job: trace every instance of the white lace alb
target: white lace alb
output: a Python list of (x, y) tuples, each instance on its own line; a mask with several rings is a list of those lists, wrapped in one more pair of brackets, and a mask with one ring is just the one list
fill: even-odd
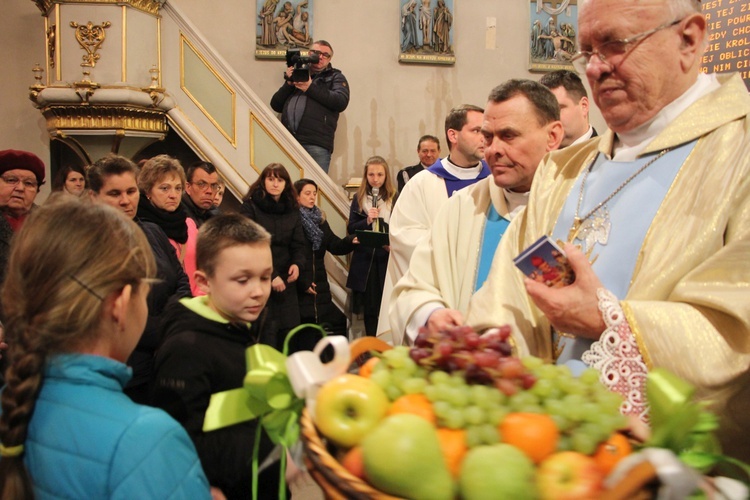
[(648, 370), (638, 348), (635, 337), (630, 329), (618, 300), (610, 291), (601, 288), (597, 290), (598, 306), (607, 327), (599, 339), (591, 345), (590, 349), (583, 353), (582, 360), (588, 365), (598, 370), (600, 374), (600, 381), (610, 390), (624, 397), (620, 410), (623, 415), (634, 415), (644, 422), (648, 422), (648, 405), (646, 397), (646, 379)]

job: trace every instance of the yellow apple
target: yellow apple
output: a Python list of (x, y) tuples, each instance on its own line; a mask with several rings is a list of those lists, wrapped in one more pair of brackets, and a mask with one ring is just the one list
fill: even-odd
[(389, 401), (384, 391), (374, 382), (370, 379), (351, 374), (345, 374), (331, 380), (322, 386), (317, 395), (314, 421), (317, 427), (324, 436), (337, 445), (348, 448), (359, 444), (363, 437), (377, 425), (384, 417), (389, 405)]

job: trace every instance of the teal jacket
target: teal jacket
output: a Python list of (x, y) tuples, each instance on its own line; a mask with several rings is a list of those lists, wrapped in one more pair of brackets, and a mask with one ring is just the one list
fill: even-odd
[(36, 499), (71, 498), (109, 499), (191, 499), (210, 498), (209, 486), (192, 443), (184, 429), (163, 411), (133, 403), (122, 391), (132, 372), (126, 365), (104, 357), (79, 354), (53, 356), (46, 365), (43, 383), (29, 427), (24, 460), (32, 478)]

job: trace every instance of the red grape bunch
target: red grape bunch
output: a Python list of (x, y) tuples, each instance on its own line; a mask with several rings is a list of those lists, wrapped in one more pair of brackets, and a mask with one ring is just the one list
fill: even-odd
[(493, 328), (481, 336), (469, 326), (454, 327), (431, 335), (426, 328), (421, 328), (409, 353), (412, 360), (429, 371), (438, 370), (450, 373), (461, 372), (468, 384), (493, 385), (507, 395), (515, 394), (519, 389), (527, 390), (534, 385), (536, 378), (527, 370), (519, 359), (512, 356), (512, 347), (510, 341), (511, 328), (507, 325), (497, 328)]

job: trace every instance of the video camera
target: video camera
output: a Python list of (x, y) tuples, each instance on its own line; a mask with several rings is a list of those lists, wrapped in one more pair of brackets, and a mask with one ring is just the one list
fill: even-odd
[(294, 67), (291, 77), (286, 77), (284, 78), (292, 82), (307, 82), (310, 78), (310, 64), (318, 63), (320, 58), (318, 54), (309, 54), (303, 57), (299, 48), (294, 48), (286, 50), (286, 57), (287, 67)]

